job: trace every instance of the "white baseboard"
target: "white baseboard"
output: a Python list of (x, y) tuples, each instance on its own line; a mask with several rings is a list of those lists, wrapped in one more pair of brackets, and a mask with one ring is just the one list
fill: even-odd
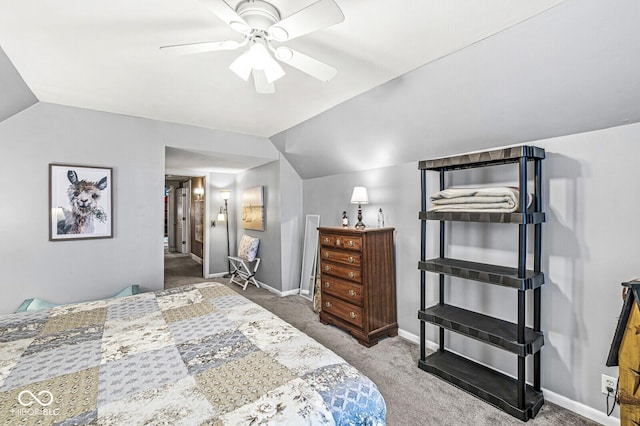
[(609, 426), (620, 425), (620, 419), (612, 416), (608, 416), (603, 412), (583, 404), (577, 402), (544, 388), (542, 388), (545, 400), (562, 407), (574, 412), (582, 416), (597, 422), (601, 424)]
[(219, 273), (207, 274), (205, 278), (210, 279), (208, 278), (212, 278), (225, 277), (223, 276), (227, 274), (227, 272), (221, 272)]
[[(544, 388), (542, 388), (545, 400), (564, 408), (589, 419), (604, 425), (611, 426), (620, 425), (620, 420), (615, 417), (608, 417), (605, 413), (581, 403), (577, 402), (559, 394)], [(414, 343), (419, 344), (421, 340), (419, 336), (400, 329), (399, 328), (398, 335)], [(425, 342), (427, 348), (431, 350), (438, 350), (439, 345), (432, 341), (428, 340)]]
[(203, 262), (202, 258), (199, 257), (192, 253), (190, 253), (192, 259), (197, 262), (197, 263), (202, 264)]
[(293, 295), (298, 295), (299, 293), (299, 289), (289, 290), (284, 292), (276, 289), (262, 282), (258, 281), (259, 284), (261, 288), (264, 288), (270, 292), (271, 292), (279, 296), (279, 297), (283, 297)]

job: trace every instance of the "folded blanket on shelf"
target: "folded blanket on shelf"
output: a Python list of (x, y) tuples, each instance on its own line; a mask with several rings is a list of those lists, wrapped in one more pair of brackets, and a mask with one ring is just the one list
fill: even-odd
[[(474, 188), (450, 188), (437, 192), (430, 197), (433, 205), (432, 211), (463, 211), (467, 210), (485, 212), (514, 212), (518, 210), (519, 204), (519, 189), (511, 187), (478, 187)], [(532, 198), (531, 194), (527, 194), (527, 207), (531, 204)]]

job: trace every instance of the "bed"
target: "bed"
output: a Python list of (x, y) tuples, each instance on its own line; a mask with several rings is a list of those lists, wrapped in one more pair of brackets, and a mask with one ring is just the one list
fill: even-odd
[(115, 424), (256, 425), (260, 424), (315, 425), (384, 425), (386, 415), (385, 403), (375, 384), (338, 356), (306, 335), (223, 284), (209, 282), (121, 298), (76, 304), (0, 316), (0, 424)]

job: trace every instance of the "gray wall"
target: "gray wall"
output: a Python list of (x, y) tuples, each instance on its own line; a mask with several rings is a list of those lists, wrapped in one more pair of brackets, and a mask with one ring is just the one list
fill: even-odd
[(0, 46), (0, 122), (34, 104), (38, 101), (10, 61)]
[[(4, 278), (1, 284), (0, 312), (5, 313), (15, 310), (25, 298), (38, 297), (57, 303), (87, 300), (110, 296), (128, 285), (139, 284), (143, 290), (161, 289), (163, 284), (162, 232), (163, 226), (162, 192), (164, 183), (164, 146), (153, 142), (159, 134), (156, 125), (151, 121), (43, 103), (39, 103), (0, 124), (0, 140), (3, 147), (3, 166), (0, 170), (0, 180), (5, 201), (0, 208), (0, 237), (9, 244), (0, 245), (0, 273)], [(52, 162), (113, 167), (113, 213), (114, 239), (48, 242), (48, 164)]]
[[(220, 190), (232, 190), (232, 197), (236, 195), (235, 186), (235, 174), (219, 173), (208, 173), (208, 191), (210, 215), (210, 219), (216, 222), (216, 227), (209, 227), (210, 242), (209, 245), (209, 274), (219, 274), (228, 272), (227, 249), (227, 223), (223, 221), (218, 221), (217, 217), (221, 207), (224, 207), (224, 201), (221, 197)], [(231, 246), (231, 242), (235, 243), (236, 218), (235, 213), (229, 216), (231, 222), (229, 224), (229, 242), (231, 255), (235, 254), (235, 248)]]
[[(640, 172), (636, 165), (640, 123), (598, 131), (531, 142), (546, 149), (547, 157), (543, 164), (544, 209), (547, 213), (547, 222), (543, 226), (543, 269), (546, 275), (546, 283), (542, 290), (542, 322), (546, 343), (542, 351), (542, 383), (547, 392), (547, 399), (562, 403), (563, 397), (578, 403), (573, 409), (579, 411), (587, 406), (588, 416), (604, 411), (603, 396), (600, 392), (601, 373), (617, 376), (617, 369), (605, 367), (605, 361), (621, 306), (620, 283), (640, 276), (637, 260), (640, 255), (640, 247), (636, 241), (640, 231), (636, 212), (640, 205), (637, 188)], [(419, 335), (419, 323), (416, 318), (419, 305), (419, 275), (417, 264), (420, 254), (420, 225), (417, 216), (420, 206), (420, 177), (417, 165), (418, 157), (415, 162), (379, 169), (304, 180), (304, 214), (320, 214), (322, 225), (338, 225), (341, 212), (346, 209), (353, 225), (357, 208), (349, 203), (350, 193), (354, 185), (368, 186), (371, 204), (363, 207), (365, 224), (376, 226), (376, 212), (381, 206), (386, 215), (386, 225), (396, 227), (396, 264), (399, 327), (404, 331), (415, 336)], [(457, 223), (449, 225), (448, 256), (515, 267), (517, 244), (517, 227)], [(515, 322), (515, 292), (469, 281), (450, 280), (445, 297), (453, 303)], [(455, 350), (514, 375), (516, 366), (515, 357), (459, 336), (453, 336), (447, 343)], [(451, 174), (449, 185), (482, 184), (517, 185), (517, 171), (514, 167), (502, 166)], [(428, 223), (428, 257), (437, 256), (437, 223)], [(428, 273), (428, 305), (437, 303), (437, 275)], [(428, 176), (428, 193), (437, 190), (438, 177), (435, 173)], [(436, 328), (428, 326), (428, 339), (437, 341)]]
[[(0, 237), (9, 244), (0, 246), (0, 275), (7, 277), (1, 282), (0, 313), (12, 312), (25, 298), (39, 297), (52, 302), (66, 303), (110, 296), (128, 285), (140, 284), (143, 290), (161, 289), (163, 285), (163, 216), (162, 193), (164, 182), (164, 153), (166, 145), (188, 149), (205, 150), (241, 155), (250, 152), (256, 156), (278, 159), (278, 152), (267, 139), (51, 104), (38, 103), (30, 108), (0, 123), (0, 143), (3, 148), (3, 166), (0, 170), (0, 179), (5, 200), (0, 206)], [(53, 162), (113, 167), (114, 197), (114, 239), (48, 242), (48, 164)], [(210, 272), (223, 272), (218, 255), (226, 256), (226, 237), (221, 228), (209, 228), (213, 246)], [(211, 178), (210, 187), (227, 187), (232, 181), (229, 176)], [(210, 202), (217, 210), (220, 199), (208, 193)], [(280, 265), (279, 253), (275, 264)], [(2, 73), (0, 81), (5, 81)]]
[(420, 206), (420, 190), (416, 162), (368, 171), (336, 175), (327, 177), (303, 180), (303, 214), (319, 214), (321, 226), (341, 226), (342, 211), (347, 211), (350, 227), (357, 222), (357, 205), (349, 204), (354, 186), (365, 186), (368, 190), (370, 204), (362, 206), (364, 224), (370, 227), (377, 227), (377, 212), (381, 207), (385, 216), (385, 226), (395, 228), (398, 319), (401, 328), (415, 334), (417, 313), (416, 297), (419, 297), (419, 277), (417, 269), (420, 243), (418, 213)]
[[(232, 240), (231, 253), (235, 253), (242, 235), (247, 234), (260, 239), (259, 257), (261, 258), (261, 264), (256, 276), (258, 280), (284, 295), (297, 292), (300, 280), (303, 236), (302, 224), (302, 180), (285, 158), (281, 156), (279, 160), (246, 171), (236, 175), (232, 197), (233, 206), (230, 210), (230, 214), (233, 218), (233, 228), (230, 232)], [(242, 226), (241, 198), (243, 190), (256, 186), (264, 186), (265, 220), (265, 231), (245, 230)]]
[[(235, 253), (242, 235), (246, 234), (260, 239), (259, 256), (262, 262), (256, 275), (257, 280), (279, 291), (282, 289), (281, 249), (280, 198), (280, 168), (278, 160), (270, 163), (239, 173), (236, 178), (236, 190), (233, 196), (233, 210), (229, 213), (234, 215), (237, 223), (235, 244), (232, 248), (232, 253)], [(257, 186), (264, 186), (265, 224), (265, 231), (246, 230), (242, 228), (242, 190)]]
[(294, 292), (298, 290), (300, 285), (303, 241), (304, 237), (302, 207), (303, 193), (302, 180), (283, 155), (280, 159), (280, 212), (281, 244), (282, 292)]

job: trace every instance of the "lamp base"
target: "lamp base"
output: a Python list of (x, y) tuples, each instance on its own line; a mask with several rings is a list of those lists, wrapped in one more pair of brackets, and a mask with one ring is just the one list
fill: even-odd
[(361, 206), (359, 203), (358, 209), (358, 213), (357, 217), (358, 221), (355, 225), (355, 228), (358, 229), (363, 229), (367, 226), (362, 222), (362, 211)]

